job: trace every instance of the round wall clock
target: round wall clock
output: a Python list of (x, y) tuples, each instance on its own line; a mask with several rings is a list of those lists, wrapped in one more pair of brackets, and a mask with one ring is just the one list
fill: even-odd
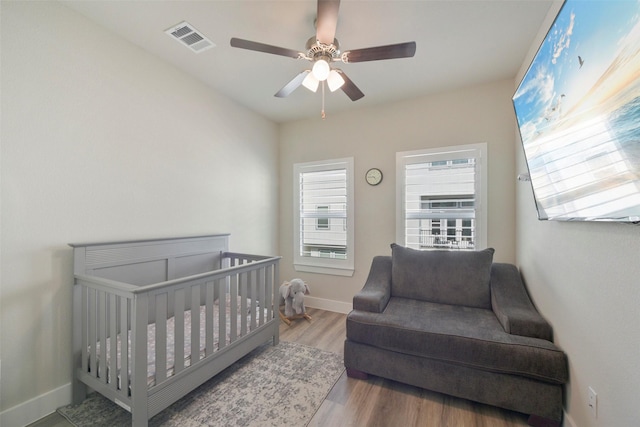
[(377, 185), (382, 181), (383, 177), (383, 175), (379, 168), (370, 168), (366, 173), (365, 177), (368, 184), (373, 186)]

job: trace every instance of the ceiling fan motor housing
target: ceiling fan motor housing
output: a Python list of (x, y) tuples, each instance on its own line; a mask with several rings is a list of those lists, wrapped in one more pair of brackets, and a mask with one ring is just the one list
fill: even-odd
[(338, 40), (334, 39), (333, 43), (329, 45), (323, 44), (316, 40), (315, 36), (312, 36), (307, 42), (305, 47), (308, 50), (307, 55), (309, 59), (314, 60), (321, 59), (321, 58), (331, 62), (338, 57), (340, 53)]

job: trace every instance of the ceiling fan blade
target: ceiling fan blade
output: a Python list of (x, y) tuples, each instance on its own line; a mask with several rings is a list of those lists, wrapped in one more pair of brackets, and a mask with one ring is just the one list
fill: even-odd
[(343, 54), (343, 57), (346, 58), (345, 62), (360, 62), (391, 59), (412, 57), (415, 55), (416, 47), (416, 43), (414, 41), (404, 43), (382, 46), (359, 49), (348, 51)]
[(299, 58), (304, 55), (300, 52), (294, 50), (270, 45), (252, 41), (236, 38), (231, 38), (230, 43), (232, 47), (240, 48), (255, 51), (278, 55), (290, 57), (295, 59)]
[(301, 85), (306, 76), (310, 73), (310, 70), (305, 70), (297, 75), (281, 89), (277, 92), (274, 96), (282, 98), (286, 97), (290, 94)]
[(344, 83), (341, 88), (344, 93), (353, 101), (356, 101), (364, 97), (364, 94), (351, 80), (342, 70), (336, 69), (341, 75), (345, 82)]
[(337, 25), (340, 0), (318, 0), (317, 7), (316, 34), (316, 38), (321, 44), (331, 45), (334, 41)]

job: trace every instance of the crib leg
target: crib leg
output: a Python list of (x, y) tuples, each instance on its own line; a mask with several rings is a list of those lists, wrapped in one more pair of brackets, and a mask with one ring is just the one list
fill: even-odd
[[(148, 420), (146, 416), (147, 413), (145, 409), (144, 413), (144, 417), (142, 414), (137, 413), (137, 411), (132, 411), (132, 427), (148, 427)], [(139, 411), (142, 412), (144, 411)]]
[(83, 300), (83, 288), (78, 285), (74, 285), (73, 290), (73, 306), (72, 351), (71, 365), (72, 383), (72, 403), (78, 404), (85, 400), (87, 395), (87, 386), (77, 378), (76, 370), (82, 368), (82, 319), (83, 301), (86, 305), (86, 296)]
[(273, 340), (273, 345), (276, 346), (279, 344), (279, 322), (275, 324), (274, 323), (274, 327)]
[(72, 382), (72, 404), (79, 404), (85, 400), (87, 395), (87, 386), (80, 381), (74, 378)]

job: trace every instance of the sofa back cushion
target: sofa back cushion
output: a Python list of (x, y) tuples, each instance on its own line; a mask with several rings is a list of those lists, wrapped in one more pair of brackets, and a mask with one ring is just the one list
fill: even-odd
[(494, 249), (490, 248), (479, 251), (421, 251), (392, 244), (392, 277), (391, 296), (414, 299), (438, 303), (491, 309), (490, 278)]

